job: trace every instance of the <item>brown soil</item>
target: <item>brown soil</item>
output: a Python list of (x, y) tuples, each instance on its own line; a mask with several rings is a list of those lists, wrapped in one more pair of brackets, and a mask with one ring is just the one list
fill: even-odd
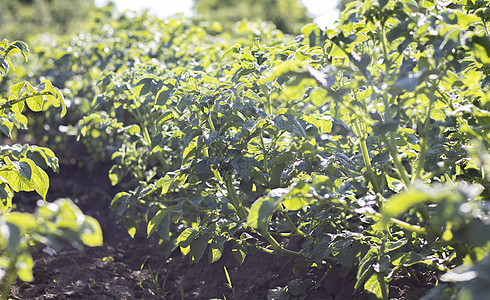
[[(368, 299), (367, 295), (360, 293), (352, 295), (355, 282), (355, 273), (347, 272), (339, 267), (333, 267), (321, 283), (314, 285), (325, 273), (315, 268), (296, 275), (292, 271), (297, 262), (291, 258), (260, 253), (249, 253), (243, 264), (237, 263), (229, 249), (225, 249), (223, 256), (217, 263), (209, 264), (205, 258), (195, 265), (181, 255), (177, 249), (168, 260), (160, 254), (159, 246), (138, 233), (133, 240), (121, 225), (116, 225), (114, 213), (108, 208), (111, 196), (116, 192), (107, 179), (108, 166), (99, 167), (98, 171), (87, 173), (66, 161), (61, 167), (61, 175), (51, 175), (50, 201), (60, 197), (76, 199), (78, 204), (85, 213), (94, 217), (99, 221), (104, 233), (104, 245), (79, 252), (67, 246), (56, 255), (51, 256), (41, 251), (35, 254), (34, 281), (28, 283), (16, 281), (11, 290), (11, 299), (214, 299), (267, 299), (268, 289), (286, 286), (291, 280), (309, 287), (308, 296), (298, 295), (288, 299)], [(416, 271), (422, 286), (402, 273), (390, 284), (390, 299), (420, 299), (435, 283), (436, 277)], [(21, 210), (32, 210), (36, 199), (34, 194), (20, 194), (16, 200)], [(228, 270), (232, 283), (233, 291), (227, 286), (224, 267)], [(167, 281), (162, 289), (165, 277)]]

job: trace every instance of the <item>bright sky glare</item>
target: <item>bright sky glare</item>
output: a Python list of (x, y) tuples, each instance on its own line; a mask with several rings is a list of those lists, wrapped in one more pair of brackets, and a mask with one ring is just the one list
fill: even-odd
[[(149, 12), (158, 16), (164, 18), (177, 13), (184, 13), (187, 17), (192, 15), (191, 11), (193, 0), (115, 0), (115, 1), (116, 6), (119, 11), (123, 11), (128, 9), (139, 11), (148, 8)], [(331, 29), (334, 23), (338, 18), (338, 12), (336, 8), (337, 0), (302, 0), (316, 23), (323, 28), (326, 26)], [(108, 0), (94, 0), (97, 5), (104, 5)]]

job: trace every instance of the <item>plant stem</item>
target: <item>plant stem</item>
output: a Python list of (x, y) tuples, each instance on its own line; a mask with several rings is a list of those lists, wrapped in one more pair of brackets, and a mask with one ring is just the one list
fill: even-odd
[(301, 258), (305, 258), (304, 257), (301, 253), (294, 251), (286, 249), (279, 244), (270, 234), (268, 231), (264, 231), (266, 232), (261, 232), (261, 234), (270, 244), (277, 253), (289, 256)]
[(289, 224), (293, 231), (293, 233), (307, 239), (313, 240), (314, 239), (310, 236), (308, 236), (303, 232), (297, 228), (297, 227), (287, 213), (283, 204), (281, 204), (282, 209), (281, 212), (281, 213), (286, 220), (288, 224)]
[(6, 271), (6, 273), (7, 273), (1, 285), (1, 288), (0, 293), (1, 291), (0, 298), (2, 300), (7, 299), (8, 296), (10, 292), (10, 289), (11, 285), (15, 278), (16, 271), (15, 264), (17, 260), (17, 256), (15, 250), (13, 254), (9, 258), (10, 261)]
[(365, 132), (361, 129), (361, 127), (358, 122), (354, 122), (353, 124), (359, 140), (364, 163), (366, 168), (366, 172), (375, 192), (380, 194), (380, 189), (376, 180), (374, 174), (370, 160), (368, 151), (366, 143), (366, 136)]
[(35, 92), (32, 94), (26, 95), (17, 99), (9, 101), (5, 103), (0, 106), (0, 110), (4, 110), (5, 109), (10, 108), (17, 103), (22, 102), (32, 97), (41, 96), (45, 96), (49, 95), (54, 96), (52, 92)]
[[(396, 138), (394, 131), (389, 131), (389, 138), (385, 137), (384, 138), (385, 143), (392, 158), (395, 164), (398, 173), (406, 188), (410, 183), (410, 179), (406, 170), (399, 158), (399, 154), (397, 149), (393, 142)], [(391, 69), (388, 56), (387, 49), (386, 33), (385, 28), (383, 23), (381, 26), (380, 39), (382, 43), (384, 60), (385, 70), (384, 74), (389, 75)], [(388, 96), (386, 93), (382, 93), (382, 97), (385, 108), (386, 119), (388, 122), (393, 121), (390, 104), (388, 100)]]
[[(390, 221), (391, 222), (406, 230), (420, 234), (424, 235), (428, 233), (427, 232), (426, 229), (419, 226), (413, 225), (398, 219), (392, 217), (391, 216)], [(367, 213), (362, 213), (369, 216), (370, 216), (379, 220), (380, 219), (384, 217), (379, 213), (371, 213), (365, 212)]]
[(427, 110), (427, 114), (425, 119), (424, 124), (421, 140), (421, 145), (420, 154), (418, 159), (419, 161), (415, 171), (412, 175), (411, 183), (420, 178), (422, 170), (425, 164), (428, 148), (427, 143), (428, 137), (428, 133), (430, 129), (430, 115), (432, 111), (434, 101), (433, 96), (438, 85), (438, 81), (437, 83), (433, 85), (431, 91), (430, 95), (433, 95), (429, 99), (429, 105)]
[[(137, 112), (138, 116), (140, 119), (140, 126), (142, 127), (143, 135), (145, 142), (148, 147), (151, 147), (151, 138), (148, 129), (145, 125), (140, 117), (142, 117), (138, 109)], [(158, 160), (163, 167), (165, 171), (169, 170), (169, 167), (162, 154), (159, 150), (157, 153), (156, 151), (156, 156)], [(150, 151), (152, 150), (151, 148)]]
[(244, 221), (247, 220), (248, 214), (248, 213), (245, 209), (241, 204), (241, 202), (238, 196), (232, 183), (232, 177), (233, 176), (229, 175), (226, 178), (226, 186), (228, 194), (228, 197), (231, 203), (237, 212), (238, 216), (239, 216), (240, 220)]
[(400, 177), (406, 188), (410, 183), (410, 179), (406, 170), (399, 158), (397, 148), (393, 145), (392, 140), (395, 139), (394, 134), (393, 132), (390, 132), (390, 138), (385, 137), (387, 136), (382, 136), (383, 141), (384, 141), (393, 160), (396, 167), (396, 171)]
[(269, 172), (268, 161), (268, 152), (265, 146), (264, 140), (263, 138), (263, 134), (261, 131), (260, 136), (260, 140), (263, 154), (264, 164), (264, 169), (267, 174)]

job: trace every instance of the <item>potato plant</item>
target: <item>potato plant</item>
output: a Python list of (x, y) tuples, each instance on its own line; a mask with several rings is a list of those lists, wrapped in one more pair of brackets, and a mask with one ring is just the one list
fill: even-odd
[[(362, 289), (380, 299), (388, 298), (388, 284), (399, 271), (416, 277), (412, 266), (421, 265), (442, 275), (441, 280), (463, 283), (452, 291), (475, 296), (488, 292), (488, 261), (490, 234), (488, 204), (489, 141), (490, 51), (488, 15), (490, 7), (489, 1), (412, 1), (369, 0), (348, 4), (336, 29), (323, 30), (312, 24), (303, 27), (302, 34), (289, 42), (269, 41), (265, 35), (228, 45), (227, 50), (206, 46), (207, 56), (195, 44), (202, 40), (182, 39), (177, 52), (162, 51), (161, 61), (155, 60), (104, 73), (100, 78), (100, 95), (94, 98), (93, 112), (80, 122), (80, 132), (90, 141), (94, 130), (115, 139), (118, 149), (112, 152), (114, 163), (109, 175), (114, 184), (119, 184), (126, 189), (116, 195), (111, 205), (132, 236), (140, 223), (146, 223), (148, 236), (157, 235), (169, 252), (178, 249), (196, 263), (206, 255), (211, 263), (220, 259), (227, 243), (231, 244), (234, 257), (242, 263), (250, 249), (299, 258), (298, 267), (319, 267), (327, 272), (335, 264), (357, 272), (356, 290)], [(294, 237), (302, 240), (301, 249), (288, 249), (287, 242)], [(276, 297), (287, 299), (288, 288), (276, 291)], [(481, 270), (466, 277), (468, 270)]]
[[(26, 144), (24, 145), (3, 143), (0, 147), (1, 151), (0, 174), (0, 299), (6, 299), (12, 282), (17, 277), (25, 281), (33, 280), (32, 268), (33, 262), (30, 252), (33, 245), (49, 245), (57, 249), (57, 240), (63, 239), (80, 248), (83, 244), (96, 247), (102, 243), (102, 235), (100, 227), (96, 220), (83, 214), (77, 206), (67, 199), (61, 199), (51, 203), (45, 203), (47, 193), (49, 186), (49, 177), (43, 169), (50, 168), (54, 171), (58, 171), (58, 160), (54, 153), (49, 148)], [(51, 107), (60, 108), (62, 117), (65, 113), (64, 99), (60, 90), (53, 86), (49, 80), (45, 80), (35, 87), (25, 80), (11, 86), (8, 91), (8, 95), (3, 99), (5, 92), (1, 90), (0, 107), (0, 132), (7, 138), (13, 138), (14, 130), (27, 130), (27, 119), (24, 112), (26, 106), (33, 112), (45, 111)], [(12, 57), (19, 53), (27, 61), (29, 50), (26, 44), (20, 41), (9, 42), (6, 38), (0, 44), (0, 72), (4, 77), (12, 66)], [(36, 212), (32, 214), (26, 213), (12, 212), (13, 205), (12, 200), (15, 192), (34, 191), (43, 197)]]
[[(72, 155), (71, 151), (67, 145), (72, 145), (78, 131), (78, 121), (91, 112), (92, 99), (103, 106), (97, 109), (107, 112), (109, 117), (123, 109), (115, 109), (106, 104), (100, 96), (109, 84), (116, 84), (110, 78), (116, 74), (120, 74), (141, 65), (150, 65), (157, 62), (165, 62), (166, 67), (171, 69), (181, 65), (195, 65), (198, 69), (208, 61), (216, 61), (231, 44), (249, 40), (251, 36), (260, 35), (271, 41), (282, 42), (284, 35), (280, 31), (274, 30), (270, 24), (241, 23), (234, 28), (232, 34), (224, 33), (221, 25), (186, 19), (174, 19), (162, 20), (146, 15), (136, 16), (129, 14), (116, 15), (109, 10), (99, 16), (88, 32), (84, 32), (71, 36), (44, 36), (38, 45), (32, 49), (33, 53), (31, 60), (33, 66), (26, 70), (21, 67), (16, 69), (11, 78), (28, 78), (35, 82), (39, 75), (48, 79), (63, 91), (66, 99), (67, 115), (61, 119), (55, 111), (49, 111), (41, 118), (33, 113), (28, 116), (31, 126), (30, 134), (41, 140), (43, 145), (49, 145), (59, 156)], [(87, 134), (90, 138), (81, 140), (90, 155), (76, 158), (88, 168), (96, 167), (100, 161), (108, 161), (113, 152), (119, 148), (121, 141), (114, 135), (106, 134), (104, 129), (93, 127)], [(124, 87), (124, 82), (118, 82), (113, 90)], [(125, 119), (130, 116), (118, 116)]]

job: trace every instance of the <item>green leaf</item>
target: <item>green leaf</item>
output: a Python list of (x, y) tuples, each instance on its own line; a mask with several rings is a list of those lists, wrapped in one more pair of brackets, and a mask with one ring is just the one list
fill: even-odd
[(134, 238), (134, 237), (136, 233), (136, 227), (132, 226), (128, 226), (130, 227), (127, 227), (127, 230), (128, 234), (132, 237), (130, 238)]
[(12, 207), (12, 203), (13, 193), (11, 189), (9, 188), (8, 183), (5, 178), (4, 178), (0, 176), (0, 214), (4, 215), (8, 214)]
[(20, 122), (23, 123), (25, 125), (27, 125), (27, 119), (24, 115), (20, 115), (23, 111), (25, 107), (25, 103), (24, 101), (21, 101), (17, 102), (11, 106), (11, 110), (17, 114), (16, 118), (20, 118), (25, 119), (25, 122)]
[(30, 231), (34, 229), (39, 225), (34, 215), (27, 213), (15, 212), (11, 212), (6, 218), (7, 222), (14, 224), (23, 231)]
[[(60, 114), (60, 117), (64, 117), (64, 116), (66, 113), (66, 106), (64, 101), (64, 97), (60, 90), (58, 88), (54, 88), (55, 93), (55, 97), (58, 101), (58, 104), (54, 104), (55, 107), (57, 107), (61, 106), (62, 110)], [(55, 101), (54, 103), (56, 103)]]
[(331, 250), (330, 246), (331, 240), (329, 239), (323, 239), (321, 242), (316, 245), (312, 253), (312, 256), (314, 261), (317, 265), (321, 265), (325, 259), (326, 259), (330, 256), (331, 252)]
[(14, 125), (13, 123), (6, 119), (1, 119), (0, 128), (0, 132), (1, 132), (5, 135), (11, 137), (12, 130)]
[(31, 179), (32, 174), (32, 170), (30, 164), (26, 161), (9, 161), (11, 160), (7, 157), (8, 162), (13, 165), (17, 172), (27, 180), (30, 181)]
[(383, 275), (378, 273), (374, 273), (366, 282), (364, 286), (364, 288), (367, 292), (371, 293), (378, 299), (387, 299), (388, 297), (388, 284), (386, 279)]
[(382, 213), (383, 215), (382, 224), (386, 225), (391, 217), (399, 215), (406, 211), (411, 207), (417, 204), (422, 203), (431, 199), (427, 193), (416, 188), (411, 188), (403, 192), (395, 195), (388, 199), (388, 200), (383, 207)]
[(246, 257), (247, 252), (247, 248), (246, 243), (240, 240), (235, 243), (232, 248), (232, 254), (237, 262), (241, 264), (243, 263)]
[(361, 285), (374, 273), (374, 270), (372, 265), (376, 259), (379, 251), (375, 248), (371, 248), (364, 256), (361, 260), (358, 268), (357, 275), (357, 280), (354, 289), (358, 290)]
[(156, 100), (157, 98), (156, 103), (158, 105), (164, 106), (163, 105), (167, 104), (168, 101), (170, 97), (170, 94), (172, 91), (173, 90), (167, 87), (166, 86), (157, 93)]
[(276, 116), (274, 119), (274, 124), (279, 130), (283, 130), (288, 132), (293, 133), (301, 137), (306, 139), (306, 134), (305, 129), (294, 116), (290, 114), (283, 114)]
[(268, 221), (278, 206), (278, 201), (272, 198), (268, 197), (262, 197), (257, 200), (252, 204), (247, 221), (248, 225), (254, 228), (263, 230), (267, 230), (269, 224)]
[(27, 82), (23, 81), (21, 82), (20, 82), (11, 86), (9, 90), (10, 94), (18, 98), (20, 97), (20, 93), (26, 84), (26, 83)]
[(392, 264), (396, 266), (398, 265), (405, 266), (411, 266), (418, 263), (426, 263), (430, 264), (431, 262), (423, 255), (413, 251), (404, 254), (398, 258), (392, 261)]
[(42, 111), (44, 108), (44, 100), (45, 98), (41, 95), (37, 95), (39, 96), (32, 96), (26, 99), (26, 102), (28, 106), (31, 110), (35, 112)]
[(157, 186), (161, 186), (162, 190), (161, 195), (165, 195), (169, 190), (173, 183), (175, 178), (175, 176), (170, 176), (168, 172), (164, 177), (158, 180)]
[(2, 233), (2, 238), (1, 236), (0, 240), (8, 240), (6, 247), (4, 243), (4, 241), (2, 241), (2, 250), (7, 250), (11, 253), (14, 253), (18, 251), (17, 247), (19, 246), (21, 237), (21, 232), (19, 228), (19, 227), (14, 224), (10, 223), (0, 222), (0, 229)]
[(222, 57), (224, 57), (232, 53), (239, 53), (241, 49), (241, 45), (240, 44), (236, 44), (229, 49), (223, 53)]
[(386, 247), (385, 253), (398, 249), (407, 243), (409, 241), (405, 238), (402, 238), (402, 239), (392, 242), (390, 241), (386, 242), (385, 248)]
[(348, 57), (347, 53), (340, 48), (337, 44), (333, 44), (332, 47), (331, 51), (329, 53), (330, 56), (334, 58), (348, 58)]
[(215, 236), (212, 241), (210, 245), (209, 256), (209, 263), (213, 263), (217, 261), (221, 258), (224, 248), (224, 244), (227, 240), (227, 238), (223, 236)]
[(29, 165), (32, 171), (31, 181), (34, 187), (34, 190), (45, 200), (46, 200), (46, 196), (49, 186), (49, 178), (45, 171), (38, 167), (32, 160), (25, 158), (26, 159), (21, 159), (21, 162), (27, 162)]
[(198, 234), (200, 232), (199, 231), (193, 228), (186, 228), (179, 236), (177, 239), (177, 245), (184, 248), (187, 248)]
[(87, 246), (92, 247), (101, 246), (103, 243), (103, 239), (102, 230), (98, 221), (94, 218), (89, 216), (85, 216), (85, 220), (83, 224), (80, 228), (80, 230), (82, 233), (81, 237), (81, 241)]
[(270, 76), (263, 80), (265, 82), (274, 80), (281, 76), (287, 76), (297, 74), (301, 72), (304, 72), (303, 63), (299, 61), (294, 61), (288, 60), (284, 62), (283, 62), (276, 66), (276, 67), (273, 72)]
[(352, 246), (349, 245), (344, 247), (343, 248), (336, 256), (339, 263), (341, 265), (345, 267), (350, 269), (352, 267), (354, 255), (353, 251)]
[(476, 59), (482, 63), (486, 64), (490, 64), (490, 42), (488, 38), (489, 37), (479, 36), (473, 36), (471, 39), (471, 43), (473, 54), (474, 54)]
[(146, 75), (138, 80), (138, 81), (135, 85), (135, 91), (137, 96), (143, 96), (151, 92), (155, 94), (156, 93), (157, 93), (156, 87), (157, 89), (157, 77), (154, 75)]
[(26, 62), (28, 61), (29, 50), (28, 46), (25, 42), (21, 41), (14, 41), (13, 43), (12, 41), (12, 46), (13, 46), (20, 50), (20, 51)]
[(163, 210), (159, 210), (152, 219), (148, 222), (147, 229), (147, 236), (150, 237), (156, 230), (160, 224), (166, 214), (164, 210), (162, 209)]
[(190, 245), (190, 253), (191, 261), (195, 263), (199, 262), (201, 259), (208, 244), (210, 237), (210, 233), (208, 233), (204, 232), (192, 241)]
[(288, 211), (289, 210), (293, 210), (293, 211), (302, 209), (304, 207), (311, 204), (313, 200), (310, 198), (303, 197), (299, 196), (295, 196), (293, 197), (287, 198), (282, 202)]
[(26, 156), (32, 160), (33, 160), (36, 165), (43, 168), (47, 168), (48, 167), (52, 169), (55, 173), (59, 173), (59, 161), (52, 150), (48, 148), (44, 147), (31, 146), (31, 151), (27, 153), (29, 154)]
[(125, 132), (131, 135), (139, 134), (141, 131), (140, 127), (138, 125), (134, 124), (121, 128), (121, 131)]
[(9, 185), (15, 192), (24, 191), (31, 191), (35, 190), (31, 182), (24, 177), (21, 173), (16, 170), (11, 170), (13, 171), (8, 171), (6, 178), (8, 181)]
[(307, 197), (310, 187), (310, 185), (303, 181), (299, 181), (288, 193), (288, 194), (281, 198), (283, 205), (289, 210), (299, 210), (305, 206), (310, 205), (314, 201), (312, 197)]
[(32, 270), (34, 263), (33, 265), (33, 260), (32, 256), (28, 253), (23, 253), (19, 255), (18, 254), (16, 261), (17, 275), (22, 281), (27, 282), (31, 282), (33, 279), (33, 274)]

